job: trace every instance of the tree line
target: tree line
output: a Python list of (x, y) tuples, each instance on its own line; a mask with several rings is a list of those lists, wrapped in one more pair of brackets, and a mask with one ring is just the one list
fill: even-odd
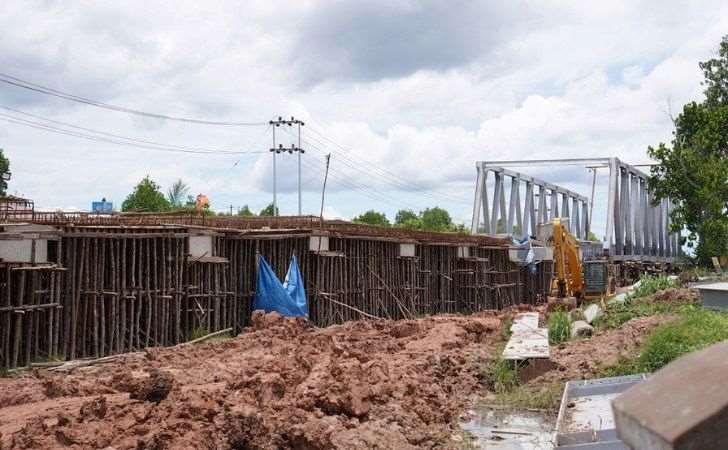
[[(194, 210), (198, 210), (196, 198), (190, 194), (190, 188), (183, 180), (179, 179), (170, 186), (165, 194), (160, 186), (147, 175), (140, 181), (122, 203), (121, 210), (125, 212), (160, 212)], [(248, 205), (241, 207), (233, 215), (243, 217), (257, 216)], [(274, 205), (270, 203), (257, 214), (261, 216), (274, 216)], [(198, 209), (204, 214), (214, 215), (208, 202)], [(219, 215), (230, 215), (230, 213), (219, 213)]]
[(439, 207), (427, 208), (417, 213), (410, 209), (402, 209), (397, 212), (393, 223), (390, 223), (385, 213), (369, 210), (353, 218), (352, 222), (357, 223), (387, 227), (396, 227), (416, 230), (446, 232), (468, 232), (464, 225), (453, 223), (451, 216), (447, 210)]

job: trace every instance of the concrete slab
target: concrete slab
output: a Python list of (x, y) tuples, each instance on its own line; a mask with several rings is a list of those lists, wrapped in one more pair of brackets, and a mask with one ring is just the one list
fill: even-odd
[(539, 322), (539, 313), (535, 312), (529, 312), (527, 313), (523, 313), (517, 314), (511, 326), (511, 333), (517, 333), (523, 331), (537, 330)]
[(728, 370), (728, 340), (703, 350), (681, 357), (653, 375), (646, 381), (631, 388), (612, 402), (618, 435), (629, 447), (637, 449), (689, 449), (728, 448), (728, 391), (725, 381)]
[(728, 309), (728, 282), (719, 282), (715, 283), (702, 284), (695, 286), (700, 293), (703, 307), (710, 309)]
[(559, 449), (581, 449), (588, 450), (611, 449), (626, 449), (625, 445), (618, 439), (611, 404), (612, 400), (629, 388), (645, 379), (644, 374), (631, 376), (614, 377), (590, 380), (571, 381), (566, 384), (557, 422), (557, 444)]
[(461, 424), (462, 428), (468, 431), (476, 440), (479, 448), (486, 449), (511, 450), (548, 450), (553, 449), (553, 417), (546, 413), (535, 411), (524, 411), (494, 410), (487, 408), (469, 411), (470, 420)]
[(548, 330), (543, 328), (538, 327), (539, 316), (538, 313), (523, 313), (517, 315), (511, 327), (512, 334), (503, 352), (503, 358), (507, 360), (523, 360), (537, 358), (549, 358)]

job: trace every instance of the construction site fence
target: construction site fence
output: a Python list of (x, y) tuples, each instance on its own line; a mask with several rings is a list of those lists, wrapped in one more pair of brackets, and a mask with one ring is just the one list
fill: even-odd
[(188, 235), (178, 229), (101, 229), (91, 227), (67, 229), (48, 251), (50, 263), (38, 265), (0, 263), (0, 368), (9, 369), (48, 361), (101, 357), (156, 346), (175, 345), (212, 332), (232, 328), (235, 334), (250, 325), (256, 280), (256, 254), (263, 255), (282, 279), (292, 255), (297, 255), (307, 294), (311, 323), (321, 327), (361, 319), (410, 319), (438, 313), (471, 313), (525, 303), (535, 304), (544, 301), (552, 276), (551, 262), (523, 268), (510, 262), (506, 246), (472, 246), (465, 257), (458, 245), (416, 243), (414, 254), (402, 256), (399, 242), (361, 237), (330, 237), (327, 251), (312, 251), (310, 236), (304, 233), (275, 236), (250, 236), (243, 233), (219, 233), (213, 236), (213, 255), (191, 258)]

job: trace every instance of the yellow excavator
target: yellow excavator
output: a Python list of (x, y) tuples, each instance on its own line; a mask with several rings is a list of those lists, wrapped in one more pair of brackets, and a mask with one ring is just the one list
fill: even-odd
[(573, 297), (581, 300), (584, 296), (584, 281), (582, 273), (582, 265), (579, 253), (579, 244), (575, 237), (570, 233), (567, 226), (562, 222), (560, 218), (556, 218), (552, 220), (553, 232), (551, 238), (553, 246), (556, 274), (552, 286), (552, 291), (558, 298)]

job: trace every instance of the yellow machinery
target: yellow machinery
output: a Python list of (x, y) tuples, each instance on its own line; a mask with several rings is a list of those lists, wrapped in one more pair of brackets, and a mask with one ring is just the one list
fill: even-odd
[(579, 253), (579, 243), (569, 231), (566, 225), (561, 223), (561, 219), (557, 218), (552, 220), (553, 232), (552, 237), (556, 272), (556, 276), (553, 282), (552, 291), (556, 291), (558, 298), (569, 297), (582, 298), (584, 293), (584, 284), (582, 272), (582, 266)]

